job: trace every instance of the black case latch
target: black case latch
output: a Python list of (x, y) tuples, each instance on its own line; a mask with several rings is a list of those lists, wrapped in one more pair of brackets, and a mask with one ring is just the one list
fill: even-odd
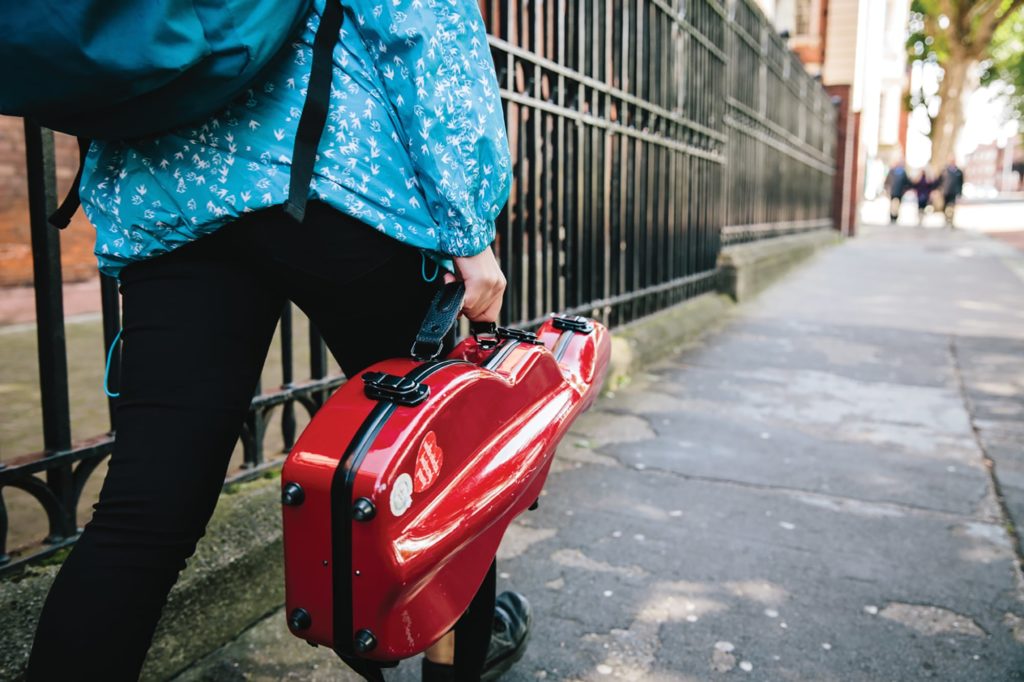
[(531, 344), (538, 345), (542, 343), (534, 332), (511, 328), (497, 327), (497, 336), (500, 338), (508, 339)]
[(405, 377), (379, 372), (369, 372), (362, 375), (365, 395), (372, 399), (387, 401), (406, 406), (415, 406), (424, 401), (430, 395), (429, 386)]
[(553, 316), (552, 323), (555, 328), (564, 331), (572, 331), (585, 334), (593, 333), (594, 327), (590, 320), (581, 316)]

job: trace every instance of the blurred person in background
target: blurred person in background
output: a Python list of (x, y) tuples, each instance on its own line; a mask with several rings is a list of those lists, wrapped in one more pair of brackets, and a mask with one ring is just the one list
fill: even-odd
[(947, 165), (941, 173), (938, 184), (947, 227), (952, 228), (956, 201), (963, 191), (964, 179), (963, 171), (957, 166), (955, 158), (951, 157)]
[(919, 226), (923, 224), (923, 220), (930, 203), (930, 193), (937, 187), (937, 183), (929, 176), (926, 168), (920, 170), (918, 174), (912, 182), (911, 187), (914, 191), (916, 195), (918, 211), (917, 216)]
[(890, 196), (890, 208), (889, 212), (891, 224), (895, 224), (898, 218), (899, 212), (904, 194), (910, 189), (910, 183), (904, 163), (902, 158), (898, 158), (887, 174), (884, 184), (885, 191)]

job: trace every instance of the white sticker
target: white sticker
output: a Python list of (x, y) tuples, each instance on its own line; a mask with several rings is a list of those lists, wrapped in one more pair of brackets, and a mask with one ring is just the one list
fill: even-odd
[(390, 494), (390, 508), (393, 515), (400, 516), (406, 512), (410, 507), (412, 503), (413, 481), (410, 475), (403, 473), (395, 481)]

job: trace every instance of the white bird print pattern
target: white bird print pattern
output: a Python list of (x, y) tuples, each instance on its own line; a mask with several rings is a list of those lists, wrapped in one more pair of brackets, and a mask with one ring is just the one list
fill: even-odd
[[(309, 194), (405, 243), (448, 257), (477, 254), (494, 240), (494, 221), (508, 198), (511, 165), (502, 107), (483, 22), (475, 0), (345, 0), (340, 40), (335, 49), (329, 119), (320, 143)], [(203, 122), (154, 137), (130, 141), (93, 143), (86, 160), (80, 191), (85, 212), (97, 229), (96, 253), (103, 273), (116, 277), (125, 264), (162, 254), (211, 232), (247, 212), (283, 203), (287, 197), (294, 138), (309, 79), (313, 40), (326, 0), (317, 0), (301, 34), (273, 60), (259, 79), (231, 105)]]

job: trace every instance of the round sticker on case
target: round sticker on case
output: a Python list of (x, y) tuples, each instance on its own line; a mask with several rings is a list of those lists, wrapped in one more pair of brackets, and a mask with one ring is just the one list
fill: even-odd
[(390, 508), (393, 515), (397, 516), (401, 516), (409, 509), (412, 504), (413, 481), (409, 474), (404, 473), (396, 478), (390, 494)]
[(427, 490), (436, 480), (443, 464), (443, 452), (437, 441), (435, 432), (429, 431), (421, 442), (415, 466), (414, 483), (414, 491), (418, 493)]

